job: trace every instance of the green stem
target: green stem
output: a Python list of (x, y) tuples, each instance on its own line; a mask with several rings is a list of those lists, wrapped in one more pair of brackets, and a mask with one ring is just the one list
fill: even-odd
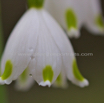
[[(0, 103), (8, 103), (7, 98), (7, 96), (6, 93), (7, 95), (6, 91), (6, 87), (5, 86), (1, 86), (0, 84)], [(1, 59), (1, 58), (3, 50), (3, 37), (2, 28), (1, 15), (1, 1), (0, 4), (0, 61)]]
[(6, 87), (4, 86), (0, 86), (0, 103), (8, 103), (7, 94)]
[(29, 8), (34, 8), (41, 9), (42, 8), (44, 4), (44, 0), (27, 0)]

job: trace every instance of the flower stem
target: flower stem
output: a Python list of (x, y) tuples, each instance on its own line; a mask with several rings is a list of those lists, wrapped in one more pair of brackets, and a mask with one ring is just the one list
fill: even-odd
[(44, 0), (27, 0), (29, 8), (34, 8), (41, 9), (42, 8), (44, 4)]
[(7, 95), (6, 91), (7, 93), (6, 88), (5, 86), (4, 86), (0, 86), (0, 103), (8, 103)]
[[(8, 103), (7, 98), (6, 91), (6, 87), (5, 86), (1, 86), (0, 84), (0, 103)], [(1, 15), (1, 1), (0, 4), (0, 60), (1, 62), (1, 58), (3, 50), (3, 37), (2, 28)]]

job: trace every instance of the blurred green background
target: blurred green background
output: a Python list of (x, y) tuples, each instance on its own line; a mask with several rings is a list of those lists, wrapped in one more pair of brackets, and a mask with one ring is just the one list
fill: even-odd
[[(21, 92), (17, 91), (14, 87), (14, 83), (8, 86), (6, 86), (8, 91), (9, 101), (9, 103), (104, 103), (104, 36), (95, 36), (93, 35), (83, 28), (82, 28), (81, 32), (82, 34), (80, 38), (78, 39), (71, 39), (72, 44), (76, 53), (93, 53), (93, 56), (87, 57), (77, 57), (78, 63), (79, 68), (82, 74), (88, 79), (90, 83), (89, 87), (83, 88), (83, 89), (76, 86), (69, 82), (69, 86), (68, 89), (60, 89), (44, 87), (40, 87), (36, 82), (35, 85), (27, 92)], [(13, 28), (19, 19), (26, 10), (26, 0), (1, 0), (2, 8), (2, 19), (3, 25), (4, 39), (5, 44)], [(104, 5), (104, 0), (102, 0), (101, 3), (102, 9)]]

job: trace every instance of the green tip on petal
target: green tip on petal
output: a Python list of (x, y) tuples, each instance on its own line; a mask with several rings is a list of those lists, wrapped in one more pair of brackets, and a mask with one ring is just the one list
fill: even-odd
[(73, 62), (73, 73), (76, 79), (80, 81), (83, 81), (84, 79), (80, 72), (79, 72), (76, 61), (75, 59)]
[(66, 21), (68, 30), (73, 29), (71, 28), (77, 29), (77, 18), (73, 10), (71, 9), (67, 9), (66, 14)]
[(5, 65), (5, 69), (3, 75), (1, 77), (2, 80), (7, 80), (5, 79), (9, 78), (12, 73), (13, 65), (11, 61), (12, 60), (8, 60)]
[(43, 70), (43, 76), (44, 82), (48, 81), (52, 82), (54, 73), (53, 72), (52, 67), (49, 65), (47, 65)]
[(104, 24), (103, 17), (100, 15), (99, 14), (96, 18), (96, 23), (100, 28), (104, 28)]
[(43, 7), (44, 1), (45, 0), (28, 0), (28, 4), (29, 8), (35, 8), (39, 9)]
[(60, 73), (56, 80), (56, 82), (59, 86), (62, 82), (62, 78)]
[(20, 78), (21, 82), (25, 82), (27, 79), (27, 74), (28, 72), (27, 67), (22, 74), (21, 73)]

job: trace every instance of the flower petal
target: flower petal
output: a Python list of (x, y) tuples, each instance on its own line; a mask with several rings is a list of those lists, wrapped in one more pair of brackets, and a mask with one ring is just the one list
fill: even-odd
[(99, 34), (100, 32), (101, 35), (104, 34), (104, 23), (102, 15), (101, 5), (100, 4), (100, 0), (83, 0), (83, 9), (85, 13), (84, 15), (85, 17), (85, 25), (88, 29), (89, 31), (95, 34)]
[[(42, 14), (46, 14), (46, 19), (49, 21), (52, 19), (48, 16), (47, 18), (47, 13), (43, 10), (38, 14), (41, 18), (40, 19), (40, 28), (37, 46), (33, 56), (33, 58), (30, 63), (29, 66), (30, 71), (31, 69), (31, 73), (33, 77), (37, 82), (39, 85), (44, 86), (48, 86), (50, 87), (56, 79), (60, 73), (62, 68), (62, 57), (60, 56), (56, 56), (60, 54), (61, 54), (61, 53), (54, 40), (51, 35), (54, 35), (52, 34), (51, 34), (52, 32), (50, 32), (50, 28), (52, 28), (51, 23), (48, 25), (46, 23)], [(55, 33), (56, 33), (54, 30), (53, 33)]]
[(51, 14), (59, 23), (67, 32), (69, 36), (70, 37), (74, 37), (78, 38), (80, 36), (79, 29), (80, 29), (82, 25), (83, 19), (81, 15), (82, 15), (82, 13), (80, 9), (80, 4), (79, 0), (75, 1), (77, 0), (46, 0), (46, 2), (45, 6), (46, 10), (48, 10)]
[[(83, 78), (83, 81), (78, 80), (75, 76), (73, 72), (73, 62), (75, 59), (74, 52), (71, 44), (65, 34), (62, 30), (53, 19), (52, 17), (45, 12), (44, 14), (43, 12), (43, 16), (47, 26), (51, 33), (50, 33), (55, 42), (57, 46), (61, 52), (61, 55), (63, 59), (64, 68), (63, 68), (65, 71), (69, 80), (70, 80), (75, 84), (81, 87), (83, 86), (87, 86), (88, 85), (88, 81), (87, 80)], [(51, 26), (48, 25), (52, 24), (51, 25)]]
[[(67, 88), (68, 86), (66, 74), (64, 69), (62, 69), (62, 71), (57, 78), (53, 85), (53, 87), (60, 88)], [(64, 67), (63, 66), (63, 68), (64, 68)]]
[(24, 71), (19, 77), (16, 81), (16, 82), (15, 86), (17, 90), (26, 91), (30, 89), (33, 85), (34, 84), (34, 80), (33, 79), (30, 75), (29, 69), (28, 68), (24, 70)]
[[(35, 9), (31, 9), (25, 13), (16, 26), (11, 34), (11, 35), (8, 41), (2, 58), (1, 65), (1, 73), (2, 75), (0, 79), (1, 79), (0, 82), (8, 84), (10, 84), (12, 81), (13, 80), (17, 79), (20, 74), (26, 69), (31, 59), (31, 57), (35, 49), (37, 44), (36, 45), (37, 41), (39, 28), (39, 21), (37, 15), (37, 13)], [(3, 75), (5, 75), (6, 72), (7, 74), (7, 70), (8, 72), (9, 67), (6, 67), (6, 63), (9, 61), (10, 61), (12, 65), (12, 69), (11, 74), (8, 78), (2, 79)], [(7, 68), (8, 68), (8, 69), (5, 69)]]

